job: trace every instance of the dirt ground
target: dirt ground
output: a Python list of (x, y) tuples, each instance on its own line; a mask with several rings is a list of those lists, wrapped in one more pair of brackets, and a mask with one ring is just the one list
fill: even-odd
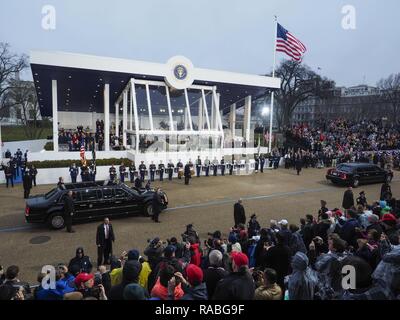
[[(241, 196), (248, 219), (253, 212), (257, 214), (261, 226), (268, 226), (270, 219), (286, 219), (291, 223), (299, 224), (299, 219), (308, 213), (317, 214), (321, 198), (326, 200), (329, 208), (340, 207), (345, 188), (332, 185), (325, 180), (326, 170), (316, 169), (304, 169), (299, 177), (293, 170), (277, 169), (247, 176), (203, 177), (192, 179), (190, 186), (185, 186), (183, 180), (155, 182), (154, 186), (160, 186), (167, 192), (169, 200), (169, 209), (160, 215), (161, 224), (154, 224), (149, 217), (136, 216), (112, 220), (116, 237), (113, 250), (115, 254), (135, 248), (143, 252), (148, 239), (158, 236), (163, 240), (175, 236), (179, 239), (187, 224), (193, 223), (202, 240), (206, 239), (207, 233), (220, 229), (225, 235), (233, 224), (233, 205)], [(0, 264), (6, 267), (12, 264), (18, 265), (21, 270), (20, 278), (34, 284), (38, 273), (45, 264), (67, 263), (74, 255), (76, 247), (83, 246), (95, 266), (97, 251), (95, 243), (95, 234), (98, 221), (75, 225), (76, 233), (70, 234), (64, 230), (58, 231), (49, 230), (44, 226), (25, 224), (24, 215), (25, 204), (21, 185), (7, 189), (4, 185), (0, 185)], [(354, 191), (356, 197), (361, 190), (365, 191), (369, 203), (379, 198), (380, 184), (362, 185)], [(396, 179), (397, 172), (392, 183), (392, 190), (395, 196), (400, 193), (400, 180)], [(31, 195), (47, 192), (54, 186), (36, 186)], [(46, 236), (48, 241), (40, 244), (34, 244), (39, 236)]]

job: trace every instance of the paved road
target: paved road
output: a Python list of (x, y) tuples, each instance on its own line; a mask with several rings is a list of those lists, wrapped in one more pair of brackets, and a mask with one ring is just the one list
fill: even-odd
[[(300, 218), (309, 213), (315, 214), (319, 207), (319, 199), (327, 200), (329, 208), (340, 207), (344, 188), (327, 183), (324, 176), (325, 170), (311, 169), (303, 170), (301, 176), (297, 176), (293, 170), (280, 169), (249, 176), (202, 177), (192, 179), (190, 186), (185, 186), (182, 180), (167, 181), (155, 184), (160, 186), (167, 192), (171, 207), (160, 215), (162, 224), (153, 224), (149, 218), (137, 216), (112, 220), (117, 237), (113, 250), (118, 255), (121, 251), (136, 248), (142, 251), (146, 247), (146, 240), (158, 236), (164, 239), (174, 236), (179, 238), (187, 223), (193, 223), (201, 238), (205, 239), (208, 232), (219, 230), (226, 234), (233, 223), (233, 205), (239, 197), (243, 198), (247, 217), (256, 212), (262, 226), (268, 225), (270, 219), (288, 219), (290, 223), (298, 223)], [(72, 258), (77, 246), (83, 246), (94, 262), (96, 259), (95, 232), (99, 221), (75, 225), (76, 233), (70, 235), (64, 231), (53, 231), (41, 226), (27, 225), (24, 220), (24, 206), (22, 186), (7, 190), (3, 184), (0, 190), (0, 264), (7, 266), (11, 264), (18, 264), (22, 270), (21, 278), (34, 283), (37, 274), (43, 265), (67, 262)], [(377, 199), (380, 191), (380, 184), (362, 186), (354, 190), (355, 194), (365, 189), (369, 202)], [(47, 192), (52, 186), (38, 186), (33, 190), (33, 194)], [(392, 184), (392, 189), (395, 195), (400, 193), (400, 182), (395, 179)], [(34, 244), (37, 237), (48, 237), (48, 241), (41, 244)]]

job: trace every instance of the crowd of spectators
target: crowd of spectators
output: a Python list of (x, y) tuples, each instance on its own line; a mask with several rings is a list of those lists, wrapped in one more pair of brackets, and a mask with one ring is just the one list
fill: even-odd
[[(90, 259), (81, 247), (76, 250), (76, 255), (69, 262), (56, 266), (56, 288), (47, 288), (43, 281), (47, 274), (39, 273), (37, 287), (33, 288), (19, 278), (19, 267), (10, 265), (1, 276), (0, 299), (69, 300), (73, 299), (128, 300), (347, 300), (368, 300), (372, 299), (393, 300), (400, 298), (400, 235), (399, 228), (400, 206), (394, 198), (369, 202), (364, 192), (349, 208), (347, 204), (350, 190), (347, 190), (342, 206), (348, 209), (330, 208), (326, 201), (321, 201), (321, 208), (301, 219), (299, 224), (289, 222), (285, 219), (271, 220), (269, 226), (261, 226), (254, 213), (247, 222), (241, 200), (235, 206), (235, 224), (225, 236), (218, 230), (208, 234), (208, 238), (201, 240), (193, 225), (187, 225), (180, 242), (175, 236), (163, 242), (158, 236), (148, 241), (147, 247), (142, 254), (134, 248), (118, 256), (111, 256), (110, 265), (99, 265), (95, 272)], [(355, 269), (355, 286), (344, 286), (342, 281), (347, 274), (342, 272), (344, 266)]]
[(85, 150), (91, 151), (96, 150), (100, 151), (104, 150), (104, 124), (103, 120), (96, 120), (96, 131), (91, 133), (89, 128), (84, 129), (83, 126), (79, 126), (74, 130), (70, 130), (62, 128), (59, 131), (59, 135), (58, 139), (59, 145), (64, 145), (68, 147), (68, 151), (80, 151), (81, 147), (85, 147)]

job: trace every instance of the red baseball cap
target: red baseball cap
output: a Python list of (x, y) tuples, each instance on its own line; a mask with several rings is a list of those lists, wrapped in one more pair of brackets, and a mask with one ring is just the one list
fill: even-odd
[(86, 282), (94, 278), (93, 274), (84, 273), (80, 273), (75, 279), (74, 281), (77, 286), (79, 287), (81, 284)]
[(244, 265), (248, 265), (249, 264), (249, 260), (247, 256), (244, 253), (232, 251), (231, 256), (234, 262), (237, 267), (240, 267)]
[(189, 264), (186, 269), (187, 279), (188, 277), (188, 282), (192, 285), (198, 283), (196, 284), (200, 284), (203, 280), (203, 273), (202, 269), (197, 266), (193, 264)]
[(381, 221), (385, 222), (383, 221), (395, 221), (397, 220), (395, 216), (394, 215), (390, 213), (385, 213), (387, 214), (384, 214), (381, 220)]

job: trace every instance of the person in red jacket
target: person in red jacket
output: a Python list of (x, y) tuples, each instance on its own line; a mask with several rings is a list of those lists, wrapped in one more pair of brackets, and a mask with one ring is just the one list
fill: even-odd
[(190, 237), (189, 236), (188, 242), (189, 240), (190, 246), (191, 258), (190, 263), (195, 265), (199, 267), (201, 265), (202, 255), (200, 244), (196, 242), (194, 238)]

